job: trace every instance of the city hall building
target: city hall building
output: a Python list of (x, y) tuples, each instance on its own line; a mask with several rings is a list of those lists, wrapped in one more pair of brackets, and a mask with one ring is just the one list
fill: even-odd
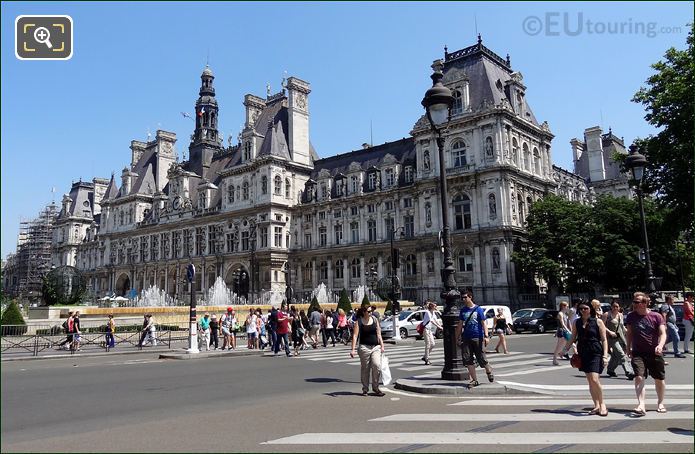
[[(177, 160), (175, 133), (159, 130), (151, 142), (132, 141), (130, 161), (117, 178), (74, 183), (69, 194), (64, 196), (54, 232), (54, 265), (74, 265), (85, 273), (93, 296), (133, 294), (154, 284), (179, 300), (189, 297), (185, 268), (192, 262), (197, 270), (194, 288), (200, 297), (219, 276), (236, 292), (284, 291), (288, 278), (297, 298), (306, 297), (320, 282), (335, 291), (373, 285), (375, 278), (391, 275), (391, 234), (400, 256), (399, 276), (403, 298), (417, 301), (440, 294), (443, 259), (439, 241), (440, 221), (439, 165), (446, 166), (449, 194), (447, 205), (451, 224), (457, 285), (472, 288), (479, 303), (517, 304), (519, 295), (530, 290), (536, 283), (519, 273), (510, 257), (525, 236), (524, 221), (532, 203), (550, 192), (585, 202), (591, 196), (584, 178), (551, 165), (551, 129), (534, 117), (521, 73), (513, 70), (510, 62), (485, 47), (479, 39), (477, 44), (454, 52), (446, 52), (438, 63), (455, 98), (450, 126), (446, 133), (444, 162), (439, 162), (435, 138), (424, 115), (414, 119), (408, 138), (319, 159), (310, 141), (310, 83), (290, 76), (279, 93), (262, 97), (246, 95), (243, 102), (247, 116), (237, 144), (223, 144), (217, 127), (219, 107), (215, 94), (213, 73), (207, 66), (202, 74), (187, 162)], [(429, 86), (418, 87), (423, 94)]]

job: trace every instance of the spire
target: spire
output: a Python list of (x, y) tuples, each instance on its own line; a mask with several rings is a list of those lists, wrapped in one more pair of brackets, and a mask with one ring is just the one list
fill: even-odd
[(118, 190), (116, 187), (115, 177), (113, 172), (112, 172), (110, 181), (109, 182), (105, 191), (102, 201), (113, 199), (118, 195)]
[(206, 65), (201, 75), (201, 85), (198, 98), (195, 109), (196, 114), (195, 118), (196, 126), (193, 137), (193, 143), (199, 143), (204, 141), (217, 144), (218, 132), (217, 128), (218, 116), (218, 105), (215, 97), (214, 80), (214, 75), (208, 64)]

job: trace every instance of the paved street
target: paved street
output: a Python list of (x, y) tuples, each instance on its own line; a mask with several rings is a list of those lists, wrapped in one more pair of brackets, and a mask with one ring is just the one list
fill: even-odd
[[(647, 418), (631, 419), (628, 411), (635, 406), (631, 381), (603, 378), (610, 415), (606, 418), (583, 416), (590, 404), (584, 378), (566, 364), (552, 367), (549, 353), (554, 344), (551, 335), (510, 335), (510, 355), (490, 354), (498, 381), (546, 393), (523, 396), (457, 398), (414, 395), (389, 388), (385, 398), (360, 396), (359, 367), (345, 346), (307, 351), (297, 358), (270, 355), (183, 361), (161, 360), (153, 353), (129, 355), (4, 362), (2, 369), (2, 451), (186, 451), (345, 452), (361, 450), (385, 452), (392, 451), (451, 452), (472, 451), (513, 452), (619, 452), (693, 452), (693, 358), (675, 359), (668, 356), (668, 414), (655, 414), (652, 389)], [(422, 342), (386, 346), (395, 378), (437, 374), (443, 361), (440, 342), (431, 368), (421, 364)]]

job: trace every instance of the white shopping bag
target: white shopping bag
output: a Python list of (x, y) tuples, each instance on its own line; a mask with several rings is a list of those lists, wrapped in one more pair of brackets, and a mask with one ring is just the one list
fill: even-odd
[(384, 386), (389, 385), (392, 379), (391, 370), (390, 372), (388, 357), (384, 354), (382, 354), (381, 361), (381, 380)]

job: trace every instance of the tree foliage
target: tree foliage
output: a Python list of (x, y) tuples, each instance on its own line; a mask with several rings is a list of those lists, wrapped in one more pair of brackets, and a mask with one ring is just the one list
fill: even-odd
[(367, 295), (366, 293), (363, 297), (361, 304), (361, 307), (366, 307), (371, 305), (371, 304)]
[(307, 311), (308, 314), (312, 313), (315, 310), (319, 310), (317, 311), (321, 312), (321, 308), (317, 299), (315, 295), (312, 299)]
[(352, 309), (352, 307), (351, 302), (346, 289), (344, 287), (341, 292), (338, 304), (338, 308), (342, 309), (347, 313), (349, 313)]
[(645, 120), (660, 130), (658, 134), (639, 140), (638, 143), (646, 148), (646, 155), (650, 164), (645, 176), (645, 185), (650, 192), (654, 193), (658, 201), (671, 208), (670, 214), (672, 221), (678, 223), (682, 229), (692, 231), (694, 224), (693, 201), (695, 197), (695, 168), (693, 131), (695, 80), (695, 56), (692, 23), (687, 38), (687, 48), (683, 50), (671, 48), (666, 51), (663, 60), (651, 66), (657, 72), (646, 80), (647, 87), (643, 87), (635, 94), (633, 101), (644, 105), (646, 111)]
[(0, 325), (4, 326), (11, 325), (26, 325), (26, 324), (16, 301), (12, 300), (5, 311), (4, 311), (0, 320)]
[[(513, 254), (512, 258), (522, 271), (544, 279), (550, 288), (566, 292), (585, 292), (594, 293), (624, 290), (642, 289), (645, 282), (645, 267), (638, 257), (643, 244), (638, 203), (631, 199), (600, 196), (592, 207), (551, 195), (533, 204), (528, 215), (528, 241)], [(684, 256), (675, 246), (679, 231), (678, 226), (669, 222), (670, 209), (658, 205), (650, 200), (645, 200), (645, 213), (654, 275), (663, 278), (662, 288), (673, 289), (680, 288), (680, 260), (686, 260), (686, 270), (692, 262), (692, 254)], [(686, 272), (686, 277), (691, 280), (691, 275)]]

